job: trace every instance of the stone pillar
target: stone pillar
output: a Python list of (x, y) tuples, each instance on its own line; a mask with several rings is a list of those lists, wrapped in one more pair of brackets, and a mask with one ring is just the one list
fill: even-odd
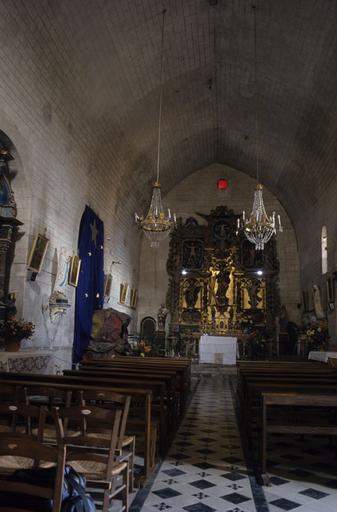
[(165, 356), (166, 348), (166, 335), (165, 331), (161, 331), (157, 330), (155, 333), (154, 344), (154, 348), (153, 353), (154, 351), (155, 355), (161, 356)]

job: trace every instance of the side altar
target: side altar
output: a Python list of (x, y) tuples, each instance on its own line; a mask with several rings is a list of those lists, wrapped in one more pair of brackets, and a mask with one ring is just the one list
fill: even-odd
[(279, 267), (275, 237), (268, 243), (263, 251), (257, 251), (241, 232), (237, 233), (237, 223), (239, 216), (225, 206), (219, 206), (208, 214), (197, 213), (201, 220), (191, 217), (186, 220), (178, 219), (177, 228), (171, 236), (167, 269), (169, 276), (169, 285), (167, 303), (171, 320), (169, 332), (170, 349), (187, 357), (198, 358), (201, 353), (199, 347), (207, 342), (202, 335), (214, 336), (240, 338), (250, 325), (254, 325), (263, 328), (274, 328), (274, 323), (280, 307), (279, 290)]

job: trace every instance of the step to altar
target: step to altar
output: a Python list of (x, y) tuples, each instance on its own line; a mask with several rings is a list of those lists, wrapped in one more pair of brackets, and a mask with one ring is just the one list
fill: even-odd
[(192, 367), (191, 370), (194, 377), (208, 376), (231, 375), (237, 375), (237, 370), (236, 366), (228, 365), (223, 365), (207, 363), (192, 363)]

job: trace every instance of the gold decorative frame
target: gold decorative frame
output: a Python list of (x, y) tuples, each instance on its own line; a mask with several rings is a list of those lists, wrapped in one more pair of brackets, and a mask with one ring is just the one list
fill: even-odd
[(136, 308), (138, 297), (138, 290), (136, 289), (131, 289), (130, 296), (130, 307), (135, 308)]
[(70, 260), (70, 265), (68, 277), (68, 283), (70, 286), (77, 287), (78, 283), (81, 261), (77, 255), (73, 255)]
[(127, 293), (128, 289), (128, 283), (121, 283), (120, 286), (120, 290), (119, 301), (121, 304), (125, 304), (126, 300)]
[(104, 296), (105, 298), (109, 298), (111, 293), (112, 279), (112, 274), (110, 273), (106, 273), (108, 274), (104, 274)]
[(29, 270), (38, 273), (41, 271), (43, 263), (48, 247), (49, 243), (49, 239), (42, 234), (38, 233), (35, 237), (29, 256), (27, 265)]

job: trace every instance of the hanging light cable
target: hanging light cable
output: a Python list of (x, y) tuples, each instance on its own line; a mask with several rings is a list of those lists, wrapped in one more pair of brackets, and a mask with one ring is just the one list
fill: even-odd
[(166, 215), (162, 202), (160, 179), (160, 162), (161, 140), (162, 109), (163, 89), (163, 66), (164, 44), (164, 38), (165, 18), (166, 10), (163, 10), (162, 17), (161, 50), (160, 75), (160, 88), (159, 109), (158, 132), (157, 159), (156, 176), (156, 180), (153, 186), (152, 196), (150, 206), (147, 214), (145, 217), (135, 214), (135, 219), (142, 229), (147, 238), (150, 240), (151, 247), (157, 248), (162, 240), (164, 240), (168, 235), (170, 231), (176, 224), (176, 217), (174, 213), (172, 216), (169, 208)]
[[(259, 121), (259, 98), (257, 88), (257, 33), (256, 10), (256, 5), (252, 6), (254, 15), (254, 72), (255, 94), (255, 120), (256, 142), (256, 178), (258, 183), (255, 190), (252, 210), (249, 218), (245, 218), (245, 211), (243, 211), (242, 220), (238, 219), (238, 228), (242, 227), (246, 237), (251, 243), (255, 245), (255, 250), (263, 250), (265, 245), (277, 231), (276, 226), (275, 212), (269, 217), (266, 212), (263, 199), (263, 187), (259, 180), (260, 176), (260, 149), (259, 144), (260, 140)], [(283, 231), (281, 223), (280, 215), (277, 215), (279, 232)]]

